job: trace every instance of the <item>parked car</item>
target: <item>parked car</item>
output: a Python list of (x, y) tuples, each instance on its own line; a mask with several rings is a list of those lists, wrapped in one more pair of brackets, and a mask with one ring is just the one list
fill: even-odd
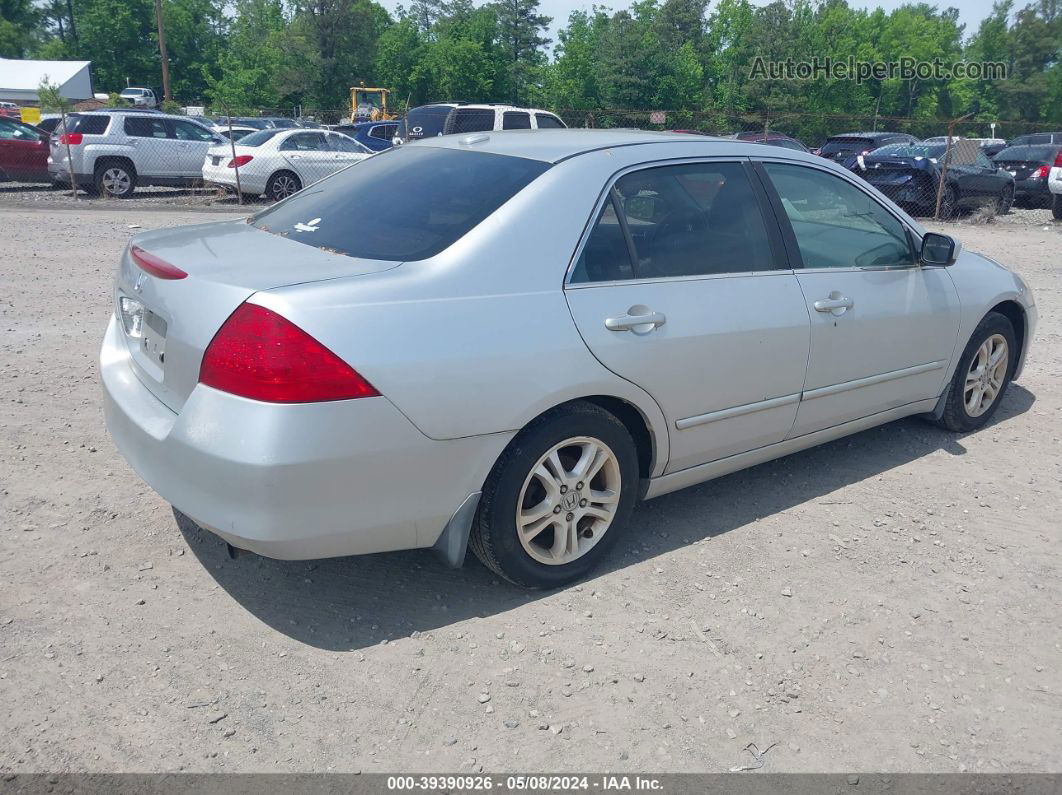
[(586, 575), (612, 548), (635, 503), (909, 415), (928, 414), (954, 432), (973, 432), (992, 419), (1011, 380), (1019, 376), (1037, 321), (1036, 303), (1020, 277), (920, 225), (841, 166), (800, 152), (735, 141), (628, 130), (576, 130), (492, 135), (471, 144), (462, 136), (434, 137), (377, 154), (250, 218), (138, 234), (121, 258), (115, 282), (115, 306), (100, 357), (106, 419), (115, 444), (141, 476), (176, 508), (233, 546), (277, 558), (306, 559), (418, 547), (436, 549), (454, 566), (465, 558), (466, 541), (491, 570), (520, 585), (554, 587)]
[(268, 128), (285, 129), (295, 129), (300, 128), (300, 124), (293, 119), (282, 117), (258, 117), (260, 121), (266, 124)]
[(57, 126), (61, 123), (62, 119), (60, 115), (45, 117), (37, 124), (35, 126), (39, 129), (51, 135)]
[(9, 118), (21, 120), (21, 109), (16, 103), (0, 101), (0, 118)]
[(1057, 220), (1062, 220), (1062, 154), (1060, 154), (1050, 169), (1048, 183), (1049, 190), (1052, 195), (1052, 210), (1053, 218)]
[(239, 127), (235, 126), (231, 127), (213, 127), (213, 131), (222, 137), (230, 140), (237, 141), (259, 131), (254, 127)]
[(481, 104), (483, 105), (465, 104), (452, 109), (447, 116), (443, 130), (443, 135), (516, 129), (562, 129), (567, 127), (560, 118), (549, 111), (505, 105)]
[(1045, 144), (1062, 144), (1062, 131), (1057, 132), (1036, 133), (1018, 136), (1008, 142), (1008, 146), (1040, 145)]
[(158, 97), (153, 89), (142, 87), (127, 87), (118, 94), (120, 98), (131, 103), (134, 107), (155, 109), (159, 107), (160, 103)]
[(1062, 143), (1032, 145), (1010, 146), (1000, 152), (994, 160), (994, 164), (1011, 175), (1015, 182), (1015, 201), (1025, 206), (1050, 208), (1052, 204), (1052, 196), (1048, 184), (1050, 172), (1062, 153)]
[(823, 145), (813, 153), (822, 157), (842, 163), (849, 157), (869, 152), (886, 145), (916, 143), (918, 139), (908, 134), (891, 132), (856, 132), (841, 134), (829, 137)]
[(733, 136), (736, 140), (772, 145), (803, 152), (811, 152), (803, 143), (796, 139), (786, 135), (772, 131), (747, 131), (738, 133)]
[(5, 117), (0, 117), (0, 181), (11, 181), (35, 183), (50, 182), (47, 162), (48, 156), (48, 134), (36, 127)]
[(371, 155), (372, 151), (348, 136), (336, 132), (297, 129), (287, 130), (277, 128), (252, 133), (237, 141), (235, 147), (228, 143), (210, 149), (201, 164), (201, 175), (205, 182), (237, 190), (237, 166), (239, 173), (239, 188), (245, 195), (256, 197), (265, 194), (273, 200), (284, 199), (307, 186)]
[(382, 151), (390, 148), (393, 144), (399, 129), (399, 121), (394, 121), (360, 122), (353, 124), (338, 125), (334, 128), (335, 132), (346, 134), (373, 151)]
[(128, 198), (138, 186), (188, 186), (200, 181), (203, 158), (210, 147), (222, 143), (226, 140), (192, 118), (155, 113), (124, 112), (106, 113), (93, 111), (69, 115), (66, 126), (60, 125), (51, 137), (48, 170), (56, 184), (68, 184), (70, 179), (67, 153), (69, 148), (76, 185), (89, 192), (116, 198)]
[[(915, 214), (934, 215), (940, 177), (948, 148), (946, 144), (909, 144), (892, 144), (850, 159), (845, 166), (895, 201)], [(946, 170), (944, 191), (941, 195), (941, 216), (950, 219), (958, 211), (992, 204), (1001, 215), (1009, 211), (1015, 197), (1015, 184), (1012, 175), (997, 167), (978, 149), (974, 150), (975, 160), (971, 163), (960, 162), (956, 149), (952, 148), (951, 160)]]
[(996, 154), (1007, 146), (1007, 142), (1003, 139), (997, 138), (972, 138), (982, 149), (988, 158), (993, 158)]

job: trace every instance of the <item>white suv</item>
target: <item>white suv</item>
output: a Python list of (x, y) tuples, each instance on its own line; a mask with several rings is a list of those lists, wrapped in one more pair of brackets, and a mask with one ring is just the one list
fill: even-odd
[(149, 88), (135, 87), (128, 87), (119, 94), (120, 98), (131, 103), (136, 107), (157, 108), (159, 104), (158, 98), (153, 90)]
[(1053, 218), (1057, 220), (1062, 220), (1062, 150), (1060, 150), (1053, 165), (1050, 170), (1048, 180), (1048, 186), (1049, 190), (1052, 195), (1052, 210)]
[(153, 112), (122, 111), (118, 112), (86, 112), (68, 116), (66, 128), (60, 125), (51, 137), (48, 170), (54, 183), (69, 184), (71, 168), (66, 160), (69, 149), (75, 183), (88, 192), (118, 198), (129, 198), (137, 186), (187, 186), (202, 182), (202, 166), (208, 150), (213, 146), (227, 142), (224, 138), (190, 118)]
[(455, 107), (449, 112), (443, 130), (443, 134), (453, 134), (520, 129), (562, 129), (567, 127), (557, 115), (545, 110), (495, 104), (466, 104)]

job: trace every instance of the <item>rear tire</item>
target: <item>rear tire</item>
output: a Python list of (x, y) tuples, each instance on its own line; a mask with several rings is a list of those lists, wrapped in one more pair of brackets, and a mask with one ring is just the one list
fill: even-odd
[(614, 415), (595, 405), (576, 401), (547, 413), (523, 429), (500, 456), (486, 482), (471, 532), (470, 545), (477, 557), (494, 572), (517, 585), (536, 588), (556, 588), (584, 576), (599, 563), (617, 539), (636, 502), (639, 474), (636, 447), (628, 430)]
[(135, 169), (125, 161), (112, 160), (102, 162), (96, 166), (93, 183), (95, 192), (105, 197), (125, 199), (132, 196), (135, 190), (137, 177)]
[(946, 185), (940, 204), (940, 219), (945, 220), (951, 220), (955, 218), (957, 214), (958, 193), (953, 185)]
[(285, 170), (274, 173), (270, 178), (266, 187), (266, 194), (270, 200), (279, 201), (285, 199), (302, 189), (302, 185), (301, 181), (297, 175), (290, 171)]
[(943, 414), (937, 423), (948, 430), (964, 433), (979, 429), (991, 419), (1001, 402), (1017, 364), (1018, 350), (1013, 326), (1006, 316), (991, 311), (982, 320), (974, 331), (960, 359), (948, 391)]
[(1052, 211), (1052, 215), (1055, 220), (1062, 220), (1062, 194), (1053, 194)]

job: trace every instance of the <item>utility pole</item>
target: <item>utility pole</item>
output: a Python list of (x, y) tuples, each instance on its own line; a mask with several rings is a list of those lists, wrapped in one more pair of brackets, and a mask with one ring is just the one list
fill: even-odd
[(164, 101), (171, 101), (171, 95), (167, 52), (162, 14), (162, 7), (161, 0), (155, 0), (155, 8), (161, 63)]

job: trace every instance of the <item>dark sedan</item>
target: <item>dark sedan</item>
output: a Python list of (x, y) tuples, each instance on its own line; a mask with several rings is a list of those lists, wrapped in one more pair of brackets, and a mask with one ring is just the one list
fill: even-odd
[(1015, 179), (1015, 202), (1024, 205), (1034, 207), (1052, 207), (1052, 195), (1049, 190), (1048, 179), (1050, 171), (1057, 161), (1062, 150), (1062, 144), (1039, 145), (1011, 146), (1001, 151), (994, 159), (995, 165), (1009, 173)]
[(850, 157), (870, 152), (881, 147), (893, 144), (908, 144), (918, 142), (916, 138), (909, 134), (894, 132), (855, 132), (839, 134), (829, 137), (823, 145), (813, 153), (828, 159), (843, 163)]
[(850, 159), (845, 165), (894, 201), (916, 214), (932, 215), (935, 211), (941, 172), (945, 173), (945, 184), (941, 195), (941, 217), (953, 217), (958, 210), (993, 205), (1000, 214), (1008, 212), (1013, 201), (1015, 188), (1013, 177), (1003, 169), (999, 169), (987, 158), (979, 147), (971, 147), (967, 150), (953, 149), (945, 172), (943, 167), (947, 144), (892, 144)]

